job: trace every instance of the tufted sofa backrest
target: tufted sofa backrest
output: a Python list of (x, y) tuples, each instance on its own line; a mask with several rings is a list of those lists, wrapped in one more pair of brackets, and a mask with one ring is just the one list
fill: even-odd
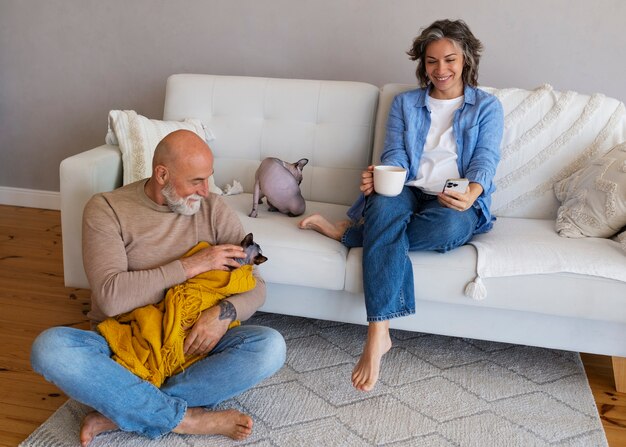
[(210, 144), (215, 156), (215, 180), (219, 188), (236, 180), (242, 184), (245, 192), (253, 192), (255, 171), (262, 160), (266, 157), (276, 157), (292, 163), (304, 157), (310, 160), (304, 169), (301, 189), (304, 197), (308, 200), (350, 205), (356, 197), (360, 180), (360, 172), (370, 163), (379, 90), (376, 86), (359, 82), (306, 80), (190, 74), (176, 74), (168, 78), (165, 97), (164, 120), (180, 120), (186, 118), (200, 118), (210, 129), (216, 138)]
[[(563, 92), (555, 91), (550, 85), (544, 84), (532, 90), (515, 88), (501, 89), (481, 87), (499, 98), (503, 106), (505, 119), (504, 132), (501, 148), (501, 159), (495, 179), (497, 189), (493, 196), (492, 210), (495, 216), (552, 219), (556, 217), (559, 204), (553, 190), (554, 183), (567, 177), (590, 161), (608, 152), (613, 146), (626, 140), (626, 108), (622, 102), (601, 94), (587, 95), (571, 91)], [(382, 88), (379, 101), (373, 155), (374, 164), (379, 163), (384, 144), (386, 121), (393, 98), (399, 93), (416, 87), (415, 85), (399, 84), (387, 84)]]

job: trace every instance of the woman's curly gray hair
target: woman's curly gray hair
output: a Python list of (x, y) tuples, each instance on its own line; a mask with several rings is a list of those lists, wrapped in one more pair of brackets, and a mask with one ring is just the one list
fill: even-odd
[(425, 87), (429, 85), (430, 81), (427, 74), (425, 66), (425, 54), (427, 46), (432, 42), (445, 38), (452, 40), (461, 48), (464, 58), (464, 64), (462, 78), (464, 85), (478, 86), (478, 69), (480, 57), (483, 47), (482, 43), (473, 35), (466, 23), (462, 20), (451, 21), (446, 19), (436, 21), (426, 28), (421, 31), (420, 35), (414, 39), (412, 47), (407, 53), (412, 61), (418, 61), (416, 72), (417, 79), (421, 87)]

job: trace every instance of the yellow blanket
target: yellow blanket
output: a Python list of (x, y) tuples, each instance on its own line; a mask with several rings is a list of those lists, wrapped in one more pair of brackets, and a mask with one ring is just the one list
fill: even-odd
[[(116, 317), (107, 319), (98, 325), (98, 331), (107, 341), (113, 353), (113, 359), (141, 378), (160, 387), (166, 378), (184, 369), (203, 357), (199, 355), (186, 358), (183, 351), (183, 344), (188, 331), (198, 319), (202, 311), (214, 306), (221, 300), (231, 295), (245, 292), (254, 288), (256, 284), (251, 265), (245, 265), (233, 271), (212, 271), (201, 274), (169, 289), (164, 300), (156, 304), (142, 307)], [(189, 256), (210, 245), (205, 242), (200, 242), (184, 256)], [(239, 321), (233, 321), (229, 327), (239, 325)]]

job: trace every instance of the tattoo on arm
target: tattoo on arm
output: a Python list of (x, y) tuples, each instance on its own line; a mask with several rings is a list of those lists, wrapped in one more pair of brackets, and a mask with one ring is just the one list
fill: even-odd
[(231, 322), (237, 319), (237, 314), (235, 306), (229, 301), (224, 300), (219, 303), (220, 309), (219, 320), (224, 320), (229, 319)]

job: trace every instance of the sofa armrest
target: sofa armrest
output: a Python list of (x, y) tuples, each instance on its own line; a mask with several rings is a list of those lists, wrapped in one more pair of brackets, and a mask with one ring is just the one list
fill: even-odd
[(94, 194), (115, 189), (122, 185), (122, 165), (121, 154), (117, 145), (103, 145), (64, 159), (60, 165), (60, 190), (64, 275), (65, 287), (89, 288), (82, 261), (82, 215), (85, 204)]

